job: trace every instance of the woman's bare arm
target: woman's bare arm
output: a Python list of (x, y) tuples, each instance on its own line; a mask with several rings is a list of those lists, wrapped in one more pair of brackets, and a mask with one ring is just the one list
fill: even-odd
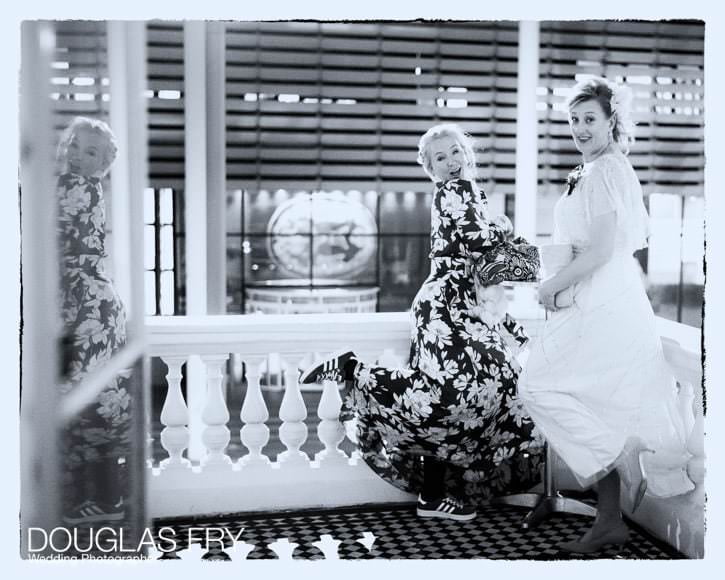
[(554, 294), (586, 278), (603, 265), (612, 257), (616, 227), (616, 213), (612, 211), (593, 218), (590, 231), (590, 245), (577, 254), (573, 260), (553, 277), (545, 282), (542, 288), (546, 287), (546, 294)]

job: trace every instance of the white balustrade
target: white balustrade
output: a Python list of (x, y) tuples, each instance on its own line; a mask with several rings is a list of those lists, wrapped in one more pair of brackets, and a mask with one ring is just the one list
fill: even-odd
[[(168, 376), (169, 402), (182, 410), (183, 414), (167, 420), (170, 433), (175, 429), (180, 434), (167, 451), (179, 462), (189, 436), (183, 429), (191, 412), (202, 417), (205, 429), (202, 434), (207, 453), (205, 460), (190, 469), (174, 471), (173, 477), (165, 477), (169, 469), (153, 469), (149, 483), (151, 517), (200, 515), (219, 513), (410, 501), (413, 497), (384, 482), (362, 461), (352, 460), (339, 448), (345, 434), (339, 419), (341, 401), (337, 385), (330, 383), (322, 391), (317, 413), (321, 420), (317, 435), (324, 447), (313, 462), (302, 448), (308, 439), (307, 410), (297, 379), (297, 368), (303, 358), (311, 362), (314, 353), (325, 354), (348, 345), (370, 363), (384, 355), (404, 359), (409, 349), (408, 313), (373, 314), (153, 317), (147, 320), (150, 355), (169, 360), (176, 371)], [(280, 368), (285, 372), (285, 389), (279, 411), (279, 441), (283, 448), (276, 458), (268, 457), (264, 450), (270, 441), (269, 411), (260, 387), (261, 368), (271, 353), (277, 353)], [(180, 390), (182, 361), (196, 357), (202, 360), (207, 370), (207, 397), (198, 399), (204, 409), (185, 408)], [(240, 409), (233, 409), (224, 402), (220, 372), (228, 353), (234, 353), (234, 362), (245, 361), (247, 389)], [(231, 469), (225, 458), (230, 449), (226, 435), (228, 414), (237, 413), (243, 424), (238, 435), (244, 447), (239, 458), (232, 455)], [(269, 397), (279, 396), (270, 390)]]
[(318, 428), (318, 437), (324, 445), (324, 449), (316, 454), (315, 459), (319, 466), (346, 465), (349, 457), (338, 447), (345, 437), (345, 430), (339, 418), (342, 403), (337, 383), (330, 380), (323, 380), (323, 390), (317, 410), (320, 421)]
[(322, 553), (325, 560), (339, 560), (339, 545), (343, 542), (334, 538), (329, 534), (322, 534), (320, 541), (312, 542), (311, 544), (319, 549)]
[(240, 460), (240, 465), (252, 467), (261, 466), (268, 466), (270, 462), (268, 458), (260, 453), (269, 440), (269, 429), (265, 423), (270, 417), (262, 393), (260, 385), (260, 367), (263, 360), (258, 357), (245, 359), (247, 386), (245, 399), (241, 410), (240, 417), (244, 424), (240, 432), (241, 441), (248, 448), (249, 453)]
[(202, 419), (206, 426), (202, 434), (202, 438), (208, 453), (201, 463), (205, 467), (231, 467), (231, 458), (224, 452), (230, 441), (230, 433), (227, 423), (230, 417), (222, 390), (223, 376), (222, 369), (228, 358), (228, 354), (212, 355), (207, 354), (200, 356), (207, 368), (207, 385), (206, 400), (202, 415)]
[(298, 546), (299, 544), (290, 541), (286, 538), (281, 538), (267, 545), (277, 556), (279, 560), (292, 560), (294, 551)]
[(189, 413), (181, 391), (181, 381), (182, 377), (181, 368), (186, 360), (186, 356), (165, 356), (161, 358), (168, 367), (167, 382), (167, 393), (160, 417), (161, 423), (165, 426), (160, 435), (162, 445), (170, 457), (162, 461), (161, 465), (162, 469), (190, 468), (190, 462), (182, 457), (184, 450), (188, 447), (190, 436), (188, 428)]
[(309, 459), (300, 449), (308, 437), (308, 428), (305, 422), (307, 415), (307, 410), (301, 393), (296, 370), (287, 367), (284, 374), (286, 388), (280, 408), (279, 415), (282, 422), (279, 432), (280, 441), (285, 445), (286, 450), (278, 456), (277, 462), (283, 467), (306, 465)]
[[(161, 443), (169, 456), (158, 469), (152, 470), (149, 487), (151, 517), (188, 516), (220, 513), (411, 501), (413, 497), (379, 479), (354, 451), (351, 459), (340, 449), (345, 430), (339, 420), (341, 400), (338, 384), (325, 382), (316, 414), (321, 418), (316, 434), (324, 447), (312, 461), (302, 449), (308, 437), (307, 410), (296, 375), (299, 360), (311, 361), (316, 354), (323, 355), (348, 345), (364, 361), (399, 367), (406, 359), (410, 344), (409, 313), (364, 314), (225, 316), (193, 317), (154, 317), (147, 320), (150, 355), (160, 357), (168, 364), (167, 392), (162, 415)], [(704, 479), (703, 419), (699, 330), (658, 319), (666, 356), (680, 385), (680, 397), (692, 430), (687, 444), (692, 456), (687, 469), (697, 488), (684, 498), (669, 498), (660, 502), (648, 496), (634, 519), (687, 554), (702, 554)], [(207, 394), (202, 415), (206, 427), (202, 435), (208, 457), (193, 470), (182, 456), (189, 443), (189, 413), (181, 393), (181, 367), (190, 356), (198, 354), (207, 366)], [(230, 411), (223, 397), (221, 370), (229, 352), (245, 362), (247, 389), (239, 415), (243, 423), (239, 435), (245, 449), (241, 458), (230, 466), (226, 451), (229, 443), (228, 423)], [(279, 412), (279, 439), (285, 449), (273, 461), (264, 452), (270, 441), (269, 412), (260, 387), (260, 369), (271, 353), (278, 353), (285, 376), (285, 389)], [(540, 323), (520, 318), (532, 336)]]
[(704, 411), (702, 393), (702, 365), (700, 353), (700, 330), (659, 318), (657, 322), (662, 341), (665, 357), (679, 386), (680, 411), (689, 434), (686, 446), (691, 456), (687, 464), (687, 473), (696, 487), (689, 493), (669, 498), (646, 497), (638, 511), (629, 516), (649, 531), (692, 558), (702, 558), (704, 550), (704, 508), (705, 494), (704, 489), (705, 467), (704, 436)]
[(662, 338), (664, 354), (679, 385), (682, 415), (689, 432), (687, 447), (692, 456), (688, 464), (688, 474), (697, 487), (698, 492), (702, 491), (705, 473), (704, 464), (705, 455), (704, 444), (704, 406), (702, 384), (702, 364), (700, 354), (700, 330), (658, 318), (658, 325)]

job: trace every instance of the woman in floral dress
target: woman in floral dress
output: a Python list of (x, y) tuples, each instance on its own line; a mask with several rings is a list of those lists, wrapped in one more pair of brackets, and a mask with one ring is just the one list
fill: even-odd
[(538, 478), (541, 453), (532, 423), (523, 410), (515, 391), (519, 368), (512, 352), (528, 340), (522, 328), (509, 316), (492, 324), (476, 316), (477, 304), (471, 265), (488, 248), (502, 241), (511, 229), (506, 216), (494, 222), (488, 220), (485, 196), (475, 186), (475, 156), (469, 139), (457, 125), (446, 124), (433, 127), (419, 141), (419, 161), (436, 185), (432, 209), (431, 271), (412, 304), (412, 344), (409, 368), (396, 370), (364, 364), (351, 352), (339, 351), (306, 371), (300, 381), (310, 383), (329, 376), (350, 380), (353, 387), (345, 400), (342, 419), (356, 416), (358, 446), (367, 464), (383, 478), (404, 490), (420, 491), (417, 509), (418, 516), (468, 520), (476, 516), (475, 506), (489, 498), (533, 485)]
[[(75, 389), (88, 374), (101, 368), (125, 342), (125, 315), (124, 308), (105, 270), (105, 205), (101, 181), (115, 158), (117, 150), (114, 136), (107, 124), (94, 119), (77, 117), (65, 131), (59, 145), (60, 174), (57, 181), (58, 221), (61, 256), (61, 294), (64, 329), (64, 366), (66, 392)], [(130, 425), (128, 379), (119, 375), (101, 391), (97, 398), (64, 428), (62, 443), (63, 461), (63, 518), (66, 524), (119, 520), (124, 515), (121, 497), (123, 464), (129, 448)]]

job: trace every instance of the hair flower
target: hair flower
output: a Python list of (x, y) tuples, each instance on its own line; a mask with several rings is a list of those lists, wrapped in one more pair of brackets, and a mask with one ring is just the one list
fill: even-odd
[(609, 84), (612, 95), (610, 101), (610, 105), (612, 113), (621, 116), (628, 116), (632, 108), (633, 96), (632, 90), (629, 87), (612, 82)]
[(635, 124), (632, 118), (633, 102), (633, 92), (630, 87), (610, 81), (609, 85), (612, 95), (610, 99), (610, 109), (616, 123), (615, 140), (621, 143), (627, 152), (630, 146), (634, 143), (634, 138)]

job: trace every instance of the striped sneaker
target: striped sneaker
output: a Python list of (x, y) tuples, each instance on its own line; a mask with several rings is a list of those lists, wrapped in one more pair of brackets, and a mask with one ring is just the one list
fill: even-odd
[(124, 518), (125, 511), (122, 504), (117, 504), (113, 506), (102, 506), (92, 500), (87, 500), (62, 517), (65, 524), (81, 524), (100, 521), (116, 521)]
[(469, 521), (475, 518), (477, 514), (475, 508), (467, 506), (458, 500), (450, 497), (426, 502), (419, 495), (417, 506), (417, 516), (425, 518), (442, 518), (460, 521)]
[(300, 383), (304, 384), (315, 383), (319, 382), (325, 379), (333, 380), (339, 382), (343, 382), (344, 378), (344, 365), (351, 359), (355, 358), (355, 354), (351, 351), (347, 350), (340, 350), (330, 355), (312, 366), (300, 375)]

